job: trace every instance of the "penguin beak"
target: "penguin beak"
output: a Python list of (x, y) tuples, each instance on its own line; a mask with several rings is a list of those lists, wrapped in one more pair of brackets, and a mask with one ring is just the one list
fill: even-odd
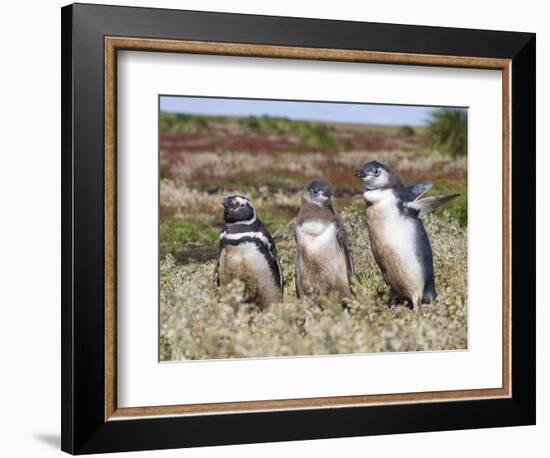
[(366, 173), (364, 172), (360, 169), (359, 169), (355, 171), (354, 175), (360, 178), (364, 178), (366, 177)]

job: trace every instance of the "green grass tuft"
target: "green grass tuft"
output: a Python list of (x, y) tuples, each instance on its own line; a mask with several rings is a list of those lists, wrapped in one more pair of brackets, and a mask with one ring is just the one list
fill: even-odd
[(468, 210), (467, 205), (468, 199), (466, 182), (461, 182), (460, 184), (454, 183), (449, 183), (441, 182), (434, 185), (433, 189), (430, 191), (430, 195), (444, 194), (446, 195), (455, 194), (459, 194), (459, 196), (439, 209), (435, 211), (436, 216), (444, 213), (458, 222), (461, 228), (466, 228), (468, 223)]
[(160, 253), (161, 259), (167, 255), (171, 255), (180, 262), (185, 262), (197, 260), (211, 259), (217, 253), (217, 243), (219, 235), (219, 230), (210, 223), (198, 222), (191, 219), (181, 219), (178, 218), (162, 221), (160, 225)]

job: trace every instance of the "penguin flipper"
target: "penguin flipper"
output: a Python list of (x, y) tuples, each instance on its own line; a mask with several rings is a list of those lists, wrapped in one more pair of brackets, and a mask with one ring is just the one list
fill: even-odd
[(346, 263), (346, 267), (348, 279), (350, 283), (354, 275), (354, 265), (348, 240), (343, 224), (339, 217), (337, 220), (338, 227), (337, 236), (338, 243), (344, 255)]
[(216, 263), (214, 271), (214, 275), (213, 278), (214, 284), (216, 287), (220, 287), (219, 270), (219, 259)]
[(296, 296), (300, 299), (305, 296), (304, 295), (301, 279), (300, 270), (299, 266), (300, 260), (299, 250), (297, 250), (296, 258), (295, 263), (295, 288)]
[(283, 283), (284, 285), (282, 270), (281, 265), (277, 256), (277, 250), (275, 242), (273, 238), (261, 220), (257, 219), (255, 224), (257, 225), (257, 229), (268, 241), (268, 256), (270, 256), (272, 262), (270, 262), (271, 266), (274, 271), (275, 280), (277, 284), (281, 290), (281, 299), (283, 292)]
[(220, 286), (219, 270), (220, 264), (220, 258), (222, 251), (221, 237), (223, 236), (226, 230), (226, 227), (224, 227), (221, 232), (220, 235), (220, 242), (218, 245), (218, 250), (216, 264), (214, 270), (213, 281), (215, 286), (219, 288)]
[(281, 265), (279, 260), (275, 255), (274, 258), (277, 267), (278, 273), (278, 284), (281, 290), (281, 297), (283, 296), (284, 290), (284, 286), (282, 270)]
[(406, 188), (409, 200), (413, 201), (418, 199), (432, 188), (433, 184), (430, 182), (424, 182), (418, 184), (412, 185)]
[(272, 256), (275, 258), (277, 257), (277, 250), (275, 242), (273, 238), (262, 223), (258, 219), (258, 221), (261, 225), (261, 232), (265, 235), (269, 242), (269, 250)]
[(428, 197), (410, 202), (405, 202), (404, 206), (410, 209), (415, 210), (418, 212), (417, 218), (421, 218), (426, 215), (435, 210), (441, 206), (454, 199), (460, 196), (459, 194), (455, 194), (451, 195), (446, 195), (434, 196)]

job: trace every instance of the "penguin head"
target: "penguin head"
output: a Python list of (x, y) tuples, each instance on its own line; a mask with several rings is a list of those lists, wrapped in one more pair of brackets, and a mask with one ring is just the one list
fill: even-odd
[(256, 213), (254, 208), (250, 201), (246, 198), (241, 196), (233, 195), (233, 196), (225, 196), (222, 203), (224, 208), (224, 221), (228, 224), (238, 223), (245, 224), (252, 224), (256, 219)]
[(397, 182), (395, 173), (387, 166), (377, 161), (370, 161), (361, 166), (355, 173), (355, 176), (359, 177), (367, 190), (374, 190), (383, 188), (392, 187)]
[(333, 192), (331, 185), (327, 181), (320, 179), (316, 179), (309, 182), (306, 186), (303, 191), (302, 198), (311, 203), (320, 207), (331, 207), (332, 203)]

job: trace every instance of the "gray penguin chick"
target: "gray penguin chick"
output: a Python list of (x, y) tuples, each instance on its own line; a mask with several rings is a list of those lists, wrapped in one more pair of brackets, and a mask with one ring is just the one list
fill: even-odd
[(323, 180), (316, 179), (308, 183), (303, 190), (300, 210), (296, 220), (295, 237), (297, 248), (297, 254), (295, 267), (296, 285), (296, 293), (299, 298), (307, 296), (325, 296), (340, 300), (351, 295), (350, 284), (354, 274), (354, 268), (345, 230), (340, 218), (334, 209), (332, 204), (333, 192), (329, 183)]
[(406, 303), (414, 312), (420, 303), (428, 303), (436, 300), (438, 296), (435, 285), (432, 248), (421, 218), (459, 195), (436, 196), (419, 199), (432, 187), (432, 183), (428, 182), (406, 187), (399, 175), (387, 166), (376, 161), (364, 163), (355, 173), (366, 186), (362, 195), (367, 204), (367, 224), (372, 251), (375, 259), (390, 290), (389, 306), (393, 307), (400, 303)]

